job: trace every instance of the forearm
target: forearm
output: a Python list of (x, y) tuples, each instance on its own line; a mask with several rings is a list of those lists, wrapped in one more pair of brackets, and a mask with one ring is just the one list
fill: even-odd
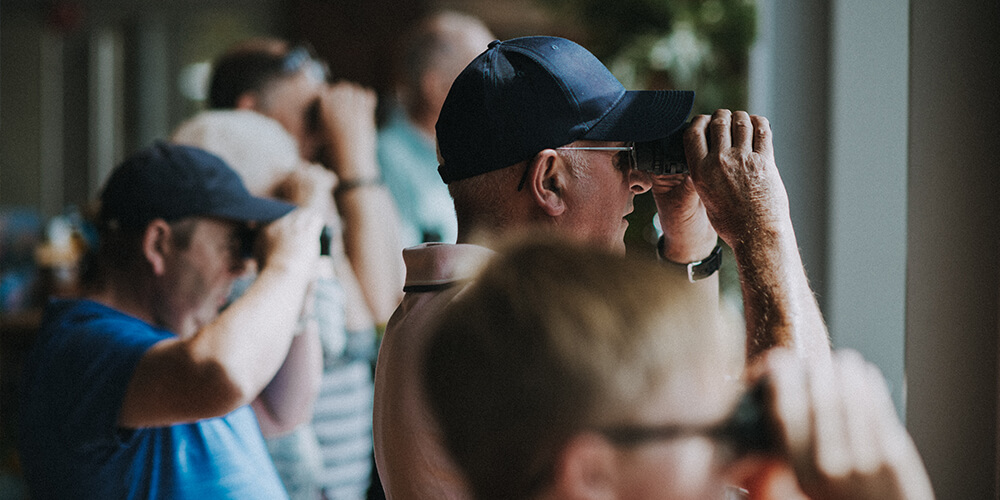
[[(677, 208), (666, 202), (658, 203), (658, 215), (663, 232), (661, 245), (658, 249), (662, 258), (675, 263), (686, 263), (700, 260), (710, 255), (718, 241), (718, 234), (705, 215), (703, 207), (699, 199), (696, 206), (689, 209), (691, 213), (678, 219), (676, 212)], [(664, 204), (664, 208), (659, 207)]]
[(310, 277), (308, 268), (292, 270), (270, 266), (262, 270), (255, 281), (241, 297), (232, 304), (214, 321), (196, 334), (191, 340), (191, 348), (199, 357), (210, 358), (223, 371), (231, 386), (239, 393), (239, 404), (246, 404), (256, 398), (281, 367), (289, 350)]
[(375, 92), (349, 82), (340, 82), (330, 86), (321, 97), (321, 113), (327, 151), (326, 164), (339, 176), (340, 186), (336, 191), (336, 202), (344, 223), (344, 238), (345, 250), (357, 277), (376, 322), (385, 323), (402, 297), (403, 272), (398, 217), (390, 194), (380, 181), (380, 170), (376, 156), (376, 140), (375, 110), (377, 103)]
[(736, 259), (742, 286), (747, 333), (747, 358), (751, 362), (767, 350), (776, 347), (790, 347), (801, 356), (810, 357), (820, 356), (826, 358), (830, 355), (828, 332), (817, 302), (807, 280), (790, 222), (785, 230), (771, 231), (759, 229), (752, 234), (731, 243)]
[(657, 249), (658, 257), (677, 280), (669, 285), (687, 288), (688, 293), (698, 296), (699, 302), (709, 305), (717, 312), (720, 298), (719, 277), (717, 272), (705, 278), (691, 282), (688, 274), (687, 263), (701, 260), (709, 256), (715, 248), (718, 238), (711, 226), (707, 224), (707, 228), (703, 228), (693, 234), (689, 234), (684, 238), (669, 238), (666, 232), (658, 242)]
[(345, 326), (348, 331), (357, 331), (372, 328), (375, 324), (371, 311), (351, 264), (342, 250), (339, 252), (335, 252), (333, 256), (333, 262), (336, 278), (340, 283), (344, 293)]
[(165, 339), (147, 350), (136, 367), (122, 403), (118, 422), (124, 427), (135, 428), (169, 425), (221, 416), (253, 401), (274, 376), (285, 360), (308, 285), (314, 274), (319, 252), (319, 237), (322, 219), (311, 210), (295, 210), (264, 227), (258, 240), (263, 267), (249, 288), (217, 317), (187, 335)]
[(310, 419), (313, 412), (313, 406), (319, 389), (323, 366), (322, 351), (315, 319), (309, 319), (303, 323), (303, 331), (292, 340), (285, 360), (281, 367), (253, 404), (263, 434), (269, 437), (289, 432)]
[(377, 325), (385, 324), (401, 299), (404, 273), (398, 233), (398, 221), (389, 191), (382, 185), (365, 185), (339, 192), (337, 199), (338, 205), (344, 224), (343, 228), (345, 252)]

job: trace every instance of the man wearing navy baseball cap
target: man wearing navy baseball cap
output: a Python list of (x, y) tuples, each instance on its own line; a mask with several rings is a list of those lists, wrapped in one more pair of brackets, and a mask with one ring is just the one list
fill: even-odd
[[(251, 196), (236, 173), (218, 157), (196, 148), (159, 143), (133, 154), (113, 171), (102, 192), (98, 226), (101, 240), (81, 298), (50, 301), (25, 369), (19, 442), (23, 468), (33, 498), (288, 498), (263, 444), (262, 433), (290, 429), (310, 416), (316, 376), (282, 368), (319, 252), (320, 216), (282, 202)], [(249, 230), (254, 229), (260, 274), (247, 291), (222, 312), (234, 281), (244, 270), (250, 256)]]
[(694, 92), (673, 90), (628, 91), (593, 54), (574, 42), (558, 37), (534, 36), (493, 42), (455, 79), (436, 125), (441, 175), (454, 200), (458, 223), (457, 245), (423, 245), (403, 251), (407, 269), (404, 300), (389, 324), (380, 349), (376, 371), (374, 421), (376, 461), (383, 486), (390, 498), (469, 498), (469, 491), (441, 444), (438, 428), (419, 384), (430, 327), (490, 251), (490, 240), (503, 234), (539, 227), (587, 243), (624, 252), (624, 236), (635, 195), (652, 190), (663, 232), (657, 249), (664, 266), (676, 270), (677, 286), (711, 304), (718, 304), (719, 237), (733, 248), (745, 290), (748, 354), (752, 357), (773, 346), (791, 346), (806, 354), (829, 358), (826, 328), (804, 275), (791, 226), (786, 195), (774, 162), (769, 124), (764, 118), (726, 110), (693, 118), (683, 136), (688, 174), (653, 175), (641, 169), (635, 145), (663, 139), (683, 129), (693, 105)]

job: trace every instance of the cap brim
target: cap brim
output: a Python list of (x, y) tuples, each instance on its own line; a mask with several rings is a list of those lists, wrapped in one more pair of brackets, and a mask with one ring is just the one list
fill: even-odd
[(234, 203), (214, 209), (209, 215), (222, 218), (241, 221), (269, 223), (287, 214), (294, 209), (295, 205), (282, 201), (271, 199), (255, 197), (249, 197)]
[(687, 120), (693, 106), (695, 92), (680, 90), (661, 90), (657, 91), (627, 91), (620, 101), (580, 139), (603, 141), (632, 141), (639, 142), (656, 140), (667, 136), (680, 128)]

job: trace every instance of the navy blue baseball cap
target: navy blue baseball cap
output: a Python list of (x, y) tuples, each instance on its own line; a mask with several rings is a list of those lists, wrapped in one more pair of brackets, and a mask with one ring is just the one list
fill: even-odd
[(290, 212), (295, 206), (281, 201), (251, 196), (236, 172), (217, 156), (198, 148), (159, 141), (137, 152), (122, 162), (111, 174), (101, 194), (99, 218), (102, 223), (121, 228), (141, 228), (158, 217), (169, 222), (192, 216), (213, 217), (238, 221), (268, 223)]
[(572, 41), (558, 37), (533, 36), (490, 42), (488, 49), (471, 62), (454, 81), (435, 126), (442, 163), (438, 170), (444, 182), (449, 183), (503, 168), (530, 159), (541, 150), (563, 146), (578, 140), (613, 141), (650, 141), (668, 136), (684, 124), (693, 106), (694, 92), (677, 90), (628, 91), (593, 54)]

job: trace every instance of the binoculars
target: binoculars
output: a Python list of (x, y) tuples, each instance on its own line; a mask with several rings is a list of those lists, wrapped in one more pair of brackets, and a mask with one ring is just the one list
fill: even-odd
[(634, 143), (634, 150), (636, 169), (658, 175), (669, 174), (682, 174), (689, 173), (685, 155), (683, 141), (683, 135), (688, 126), (687, 123), (672, 134), (664, 138), (652, 141)]
[(752, 453), (764, 453), (773, 452), (778, 446), (778, 433), (767, 414), (766, 406), (767, 388), (767, 383), (766, 379), (760, 382), (743, 395), (732, 415), (724, 422), (712, 430), (711, 435), (729, 443), (738, 457)]
[[(257, 229), (247, 226), (239, 230), (238, 236), (239, 242), (239, 251), (241, 259), (248, 259), (254, 257), (254, 246), (258, 233)], [(330, 256), (332, 237), (332, 230), (329, 226), (324, 225), (319, 236), (320, 246), (320, 256)]]

